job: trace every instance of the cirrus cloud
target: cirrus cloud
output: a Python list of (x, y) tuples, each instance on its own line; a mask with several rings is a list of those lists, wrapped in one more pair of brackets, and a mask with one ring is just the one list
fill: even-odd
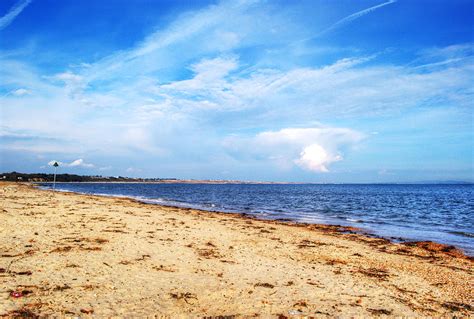
[[(70, 57), (69, 64), (57, 64), (55, 68), (44, 68), (34, 58), (0, 54), (0, 89), (4, 95), (1, 99), (0, 151), (10, 154), (12, 163), (21, 154), (45, 154), (49, 157), (78, 159), (62, 165), (71, 167), (100, 168), (112, 163), (113, 173), (124, 174), (131, 163), (152, 174), (197, 174), (205, 169), (183, 170), (200, 162), (211, 173), (218, 164), (223, 172), (231, 170), (238, 164), (251, 173), (271, 162), (283, 170), (295, 168), (315, 172), (327, 172), (348, 163), (352, 153), (366, 136), (361, 131), (374, 132), (369, 139), (380, 141), (377, 148), (372, 144), (371, 154), (383, 154), (393, 167), (402, 161), (392, 157), (393, 151), (379, 151), (393, 145), (393, 141), (385, 140), (390, 134), (404, 136), (397, 153), (400, 157), (422, 151), (406, 141), (418, 138), (418, 132), (441, 133), (457, 133), (455, 137), (441, 136), (446, 141), (468, 141), (472, 127), (472, 107), (474, 59), (474, 45), (470, 43), (413, 52), (399, 59), (378, 48), (350, 50), (335, 47), (333, 56), (318, 55), (303, 57), (292, 44), (299, 39), (306, 39), (318, 31), (293, 16), (287, 7), (274, 6), (265, 1), (224, 1), (214, 5), (180, 15), (170, 23), (150, 33), (135, 45), (93, 57)], [(333, 25), (339, 27), (381, 7), (377, 6), (353, 14)], [(306, 41), (298, 42), (299, 49), (321, 49)], [(409, 114), (416, 116), (416, 130), (409, 131), (411, 123), (405, 119)], [(430, 114), (439, 110), (444, 114), (434, 125)], [(371, 169), (378, 162), (362, 160), (358, 165)], [(337, 127), (315, 126), (315, 123), (337, 123)], [(83, 161), (84, 155), (98, 166)], [(388, 124), (387, 119), (404, 117)], [(226, 161), (230, 153), (235, 162)]]

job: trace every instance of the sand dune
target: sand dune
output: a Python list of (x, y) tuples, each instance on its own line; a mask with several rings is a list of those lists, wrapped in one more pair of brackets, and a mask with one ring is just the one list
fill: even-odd
[(455, 250), (431, 243), (403, 245), (352, 233), (350, 229), (325, 226), (301, 226), (280, 222), (260, 221), (232, 214), (222, 214), (144, 204), (132, 200), (52, 192), (35, 189), (28, 185), (2, 183), (0, 187), (0, 316), (71, 316), (90, 317), (131, 316), (200, 317), (204, 316), (273, 317), (431, 316), (473, 316), (473, 275), (472, 260)]

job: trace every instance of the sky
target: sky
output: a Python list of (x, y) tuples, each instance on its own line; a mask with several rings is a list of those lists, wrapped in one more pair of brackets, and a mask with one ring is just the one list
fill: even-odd
[(401, 182), (461, 180), (474, 182), (474, 97), (474, 2), (461, 0), (359, 0), (262, 1), (258, 0), (217, 1), (131, 0), (1, 0), (0, 5), (0, 171), (53, 172), (52, 162), (59, 161), (61, 173), (113, 176), (337, 183)]

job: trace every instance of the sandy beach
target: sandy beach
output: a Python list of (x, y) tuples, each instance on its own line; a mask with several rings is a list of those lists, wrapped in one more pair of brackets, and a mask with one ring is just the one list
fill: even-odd
[(353, 229), (334, 226), (306, 225), (252, 219), (236, 214), (215, 213), (145, 204), (130, 199), (80, 195), (40, 190), (24, 184), (2, 183), (0, 187), (0, 317), (30, 316), (109, 317), (142, 317), (146, 316), (181, 317), (225, 316), (241, 318), (256, 317), (270, 318), (329, 317), (425, 316), (440, 317), (468, 317), (474, 315), (472, 304), (474, 279), (472, 259), (453, 248), (432, 243), (395, 244), (385, 240), (354, 233)]

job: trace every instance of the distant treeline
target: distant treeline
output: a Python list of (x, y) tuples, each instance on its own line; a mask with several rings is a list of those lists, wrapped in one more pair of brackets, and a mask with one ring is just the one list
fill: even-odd
[[(164, 180), (159, 178), (153, 179), (144, 179), (124, 177), (120, 176), (112, 177), (106, 177), (97, 175), (95, 176), (84, 176), (73, 174), (56, 174), (56, 182), (99, 182), (103, 181), (105, 182), (142, 181), (155, 181)], [(40, 182), (52, 182), (54, 178), (54, 174), (35, 173), (29, 174), (25, 173), (11, 172), (9, 173), (4, 173), (0, 174), (0, 180), (7, 181), (17, 181)], [(173, 180), (168, 178), (165, 180)]]

